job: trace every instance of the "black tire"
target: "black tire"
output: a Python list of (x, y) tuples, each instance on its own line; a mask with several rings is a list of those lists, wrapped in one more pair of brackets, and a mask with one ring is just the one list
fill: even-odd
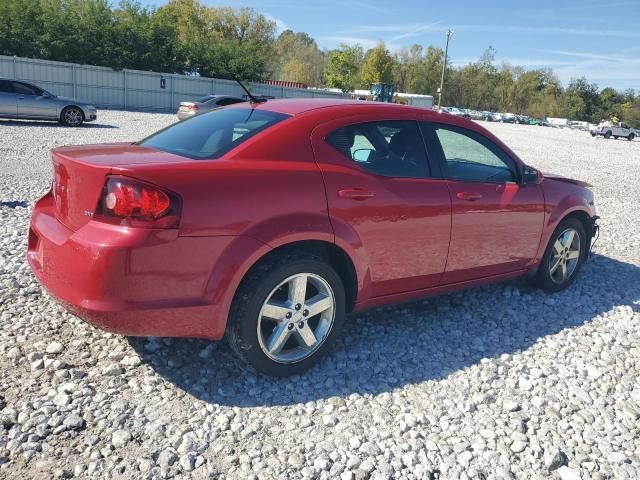
[(82, 125), (85, 119), (83, 111), (79, 107), (73, 106), (68, 106), (63, 109), (60, 116), (60, 123), (66, 126), (73, 127), (78, 127)]
[(591, 136), (594, 137), (598, 136), (597, 135), (595, 132), (591, 132)]
[[(567, 218), (560, 223), (553, 232), (544, 254), (534, 281), (539, 287), (548, 292), (557, 292), (563, 290), (573, 283), (579, 272), (587, 256), (587, 247), (588, 243), (584, 226), (577, 218)], [(552, 278), (551, 271), (551, 262), (553, 258), (554, 248), (554, 244), (567, 229), (573, 229), (579, 234), (580, 250), (578, 261), (575, 267), (566, 280), (560, 283)]]
[(614, 136), (614, 139), (618, 140), (616, 139), (620, 138), (618, 136)]
[(630, 133), (628, 137), (626, 138), (630, 141), (633, 141), (635, 137), (635, 134), (634, 133)]
[(612, 135), (611, 131), (607, 131), (604, 135), (605, 140), (606, 139), (609, 139)]
[[(225, 336), (231, 348), (249, 369), (272, 376), (283, 377), (301, 373), (315, 364), (330, 348), (344, 322), (346, 301), (343, 283), (340, 277), (328, 263), (318, 256), (305, 252), (292, 252), (277, 256), (255, 267), (242, 282), (235, 295), (228, 322)], [(288, 278), (299, 273), (312, 273), (322, 278), (329, 284), (334, 295), (334, 320), (321, 345), (307, 357), (293, 363), (282, 363), (272, 359), (263, 351), (258, 338), (258, 318), (264, 303), (275, 288)]]

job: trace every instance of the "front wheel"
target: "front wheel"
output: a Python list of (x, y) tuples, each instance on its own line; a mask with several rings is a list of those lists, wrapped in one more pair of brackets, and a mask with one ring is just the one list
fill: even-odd
[(556, 292), (567, 288), (575, 279), (587, 255), (587, 240), (585, 228), (581, 222), (575, 218), (568, 218), (560, 223), (553, 233), (539, 267), (536, 279), (541, 288), (549, 292)]
[(243, 362), (251, 368), (265, 374), (275, 376), (287, 376), (303, 372), (317, 362), (328, 350), (341, 329), (345, 314), (345, 295), (342, 280), (332, 267), (319, 257), (304, 253), (291, 253), (281, 255), (255, 268), (242, 283), (234, 299), (226, 334), (227, 342)]
[(633, 141), (635, 137), (635, 134), (634, 133), (630, 133), (628, 137), (626, 138), (630, 141)]
[(604, 135), (605, 140), (606, 139), (609, 139), (612, 135), (611, 131), (607, 131)]
[(66, 107), (61, 114), (61, 121), (64, 125), (72, 127), (76, 127), (81, 126), (84, 121), (84, 115), (82, 111), (77, 107)]

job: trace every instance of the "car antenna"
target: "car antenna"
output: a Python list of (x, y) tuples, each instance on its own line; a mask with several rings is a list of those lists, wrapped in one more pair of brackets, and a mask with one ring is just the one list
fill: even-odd
[(251, 94), (249, 90), (247, 89), (243, 83), (234, 76), (235, 77), (232, 77), (241, 87), (246, 93), (249, 98), (250, 103), (262, 103), (267, 101), (267, 99), (265, 98), (258, 98)]

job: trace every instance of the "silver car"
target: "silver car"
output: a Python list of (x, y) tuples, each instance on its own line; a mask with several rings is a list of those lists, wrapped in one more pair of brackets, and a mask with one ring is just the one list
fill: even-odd
[(183, 120), (187, 118), (225, 106), (246, 101), (242, 98), (233, 96), (223, 95), (207, 95), (195, 101), (186, 101), (180, 102), (177, 114), (178, 120)]
[(47, 120), (55, 120), (69, 126), (80, 126), (84, 122), (97, 120), (97, 111), (95, 106), (70, 98), (56, 96), (28, 82), (0, 78), (0, 117), (9, 118)]

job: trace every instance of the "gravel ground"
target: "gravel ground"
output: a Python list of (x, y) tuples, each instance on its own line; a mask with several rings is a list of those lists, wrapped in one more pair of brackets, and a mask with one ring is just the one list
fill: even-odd
[(34, 280), (24, 259), (30, 207), (50, 185), (49, 149), (57, 145), (138, 139), (174, 121), (174, 116), (102, 111), (98, 123), (71, 130), (54, 124), (0, 121), (0, 433), (0, 478), (178, 478), (467, 479), (640, 479), (640, 193), (640, 142), (594, 140), (587, 133), (526, 126), (487, 124), (529, 163), (544, 169), (593, 182), (602, 226), (601, 236), (578, 281), (567, 291), (550, 296), (516, 282), (484, 287), (396, 307), (374, 310), (351, 318), (332, 355), (304, 376), (278, 380), (253, 376), (237, 369), (226, 344), (187, 340), (125, 338), (103, 333), (78, 320), (51, 301)]

